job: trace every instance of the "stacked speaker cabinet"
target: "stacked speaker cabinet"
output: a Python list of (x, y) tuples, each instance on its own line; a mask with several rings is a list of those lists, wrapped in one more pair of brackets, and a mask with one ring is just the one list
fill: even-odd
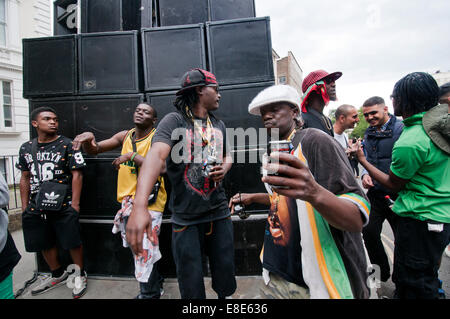
[(74, 95), (77, 91), (77, 54), (76, 47), (77, 43), (75, 34), (62, 36), (23, 39), (23, 70), (24, 75), (23, 80), (23, 94), (24, 98), (39, 97)]
[(159, 26), (165, 26), (182, 25), (202, 23), (207, 22), (209, 17), (208, 6), (208, 0), (158, 0), (159, 22)]
[(129, 93), (139, 93), (142, 88), (142, 71), (140, 55), (140, 46), (138, 40), (138, 31), (129, 31), (125, 32), (112, 32), (81, 34), (79, 40), (79, 94), (106, 94)]
[(255, 17), (255, 5), (254, 0), (208, 0), (209, 9), (210, 17), (210, 21), (228, 20), (244, 18), (248, 18)]
[(145, 83), (145, 91), (151, 91), (174, 90), (180, 87), (180, 79), (187, 70), (196, 68), (206, 69), (206, 53), (204, 37), (204, 24), (198, 24), (196, 25), (190, 25), (147, 29), (143, 29), (141, 33), (142, 38), (144, 71)]
[(209, 61), (211, 70), (219, 80), (222, 85), (226, 85), (270, 81), (274, 81), (274, 75), (272, 57), (272, 49), (269, 17), (262, 18), (242, 19), (212, 22), (206, 23)]
[(81, 33), (83, 33), (117, 31), (138, 30), (141, 28), (141, 15), (143, 12), (151, 14), (151, 1), (142, 1), (142, 8), (146, 10), (141, 10), (141, 1), (135, 0), (81, 0)]

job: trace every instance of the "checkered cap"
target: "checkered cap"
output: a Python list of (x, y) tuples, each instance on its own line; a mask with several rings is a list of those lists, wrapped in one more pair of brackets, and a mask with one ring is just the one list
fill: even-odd
[(218, 83), (214, 74), (202, 69), (197, 68), (184, 73), (181, 83), (181, 90), (177, 91), (176, 95), (180, 95), (185, 91), (195, 87), (202, 86), (217, 86)]
[(317, 82), (326, 78), (328, 78), (332, 77), (335, 81), (342, 76), (342, 72), (335, 72), (330, 74), (327, 72), (323, 70), (317, 70), (308, 74), (303, 81), (302, 86), (302, 90), (304, 94), (310, 86)]

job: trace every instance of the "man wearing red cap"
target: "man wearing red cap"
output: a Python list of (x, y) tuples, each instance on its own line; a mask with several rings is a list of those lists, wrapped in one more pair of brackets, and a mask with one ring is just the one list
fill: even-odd
[(146, 230), (148, 234), (152, 227), (147, 212), (147, 202), (151, 191), (167, 159), (167, 173), (172, 189), (168, 208), (172, 213), (172, 251), (175, 263), (181, 298), (186, 299), (206, 299), (203, 277), (203, 253), (208, 254), (213, 288), (220, 298), (232, 295), (235, 290), (233, 228), (225, 192), (221, 182), (231, 167), (232, 160), (226, 148), (226, 128), (223, 122), (213, 116), (212, 112), (219, 108), (220, 95), (218, 89), (218, 84), (214, 74), (199, 68), (184, 73), (181, 89), (176, 93), (177, 98), (174, 104), (177, 110), (165, 116), (161, 121), (152, 140), (153, 144), (140, 169), (133, 209), (128, 220), (126, 235), (131, 249), (138, 255), (142, 253), (142, 236)]
[(303, 94), (301, 108), (302, 106), (302, 117), (304, 121), (304, 128), (316, 128), (321, 130), (332, 136), (334, 136), (332, 121), (328, 117), (323, 114), (324, 107), (331, 101), (337, 101), (335, 81), (342, 76), (342, 72), (335, 72), (330, 74), (323, 70), (317, 70), (308, 74), (303, 81), (302, 86)]

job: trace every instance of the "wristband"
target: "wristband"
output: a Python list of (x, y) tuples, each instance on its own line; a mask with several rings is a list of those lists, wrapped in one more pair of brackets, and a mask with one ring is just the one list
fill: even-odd
[(137, 154), (137, 152), (133, 152), (133, 154), (130, 160), (133, 161), (134, 161), (134, 159)]

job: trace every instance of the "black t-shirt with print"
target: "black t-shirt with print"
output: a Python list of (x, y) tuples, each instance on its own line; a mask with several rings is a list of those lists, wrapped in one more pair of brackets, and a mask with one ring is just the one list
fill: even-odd
[[(171, 152), (167, 160), (167, 174), (172, 185), (169, 208), (172, 213), (172, 222), (181, 225), (189, 225), (221, 219), (230, 216), (226, 195), (221, 183), (216, 183), (211, 179), (203, 175), (203, 166), (202, 159), (206, 158), (205, 152), (207, 148), (199, 133), (199, 129), (194, 129), (193, 121), (188, 119), (179, 112), (172, 112), (164, 117), (159, 124), (152, 141), (153, 145), (158, 142), (162, 142), (171, 146)], [(214, 129), (214, 136), (216, 148), (216, 158), (221, 161), (226, 153), (226, 127), (222, 121), (210, 116), (211, 123)], [(206, 119), (194, 118), (202, 127), (206, 128)]]
[(34, 208), (34, 196), (38, 193), (41, 182), (52, 180), (68, 185), (69, 187), (64, 204), (71, 201), (71, 183), (72, 177), (71, 170), (80, 169), (86, 165), (81, 152), (73, 150), (72, 141), (68, 138), (60, 135), (56, 140), (49, 143), (38, 143), (36, 156), (41, 175), (41, 181), (40, 181), (33, 162), (32, 147), (32, 141), (25, 142), (20, 148), (19, 155), (19, 160), (16, 167), (22, 171), (31, 171), (30, 182), (30, 205)]

